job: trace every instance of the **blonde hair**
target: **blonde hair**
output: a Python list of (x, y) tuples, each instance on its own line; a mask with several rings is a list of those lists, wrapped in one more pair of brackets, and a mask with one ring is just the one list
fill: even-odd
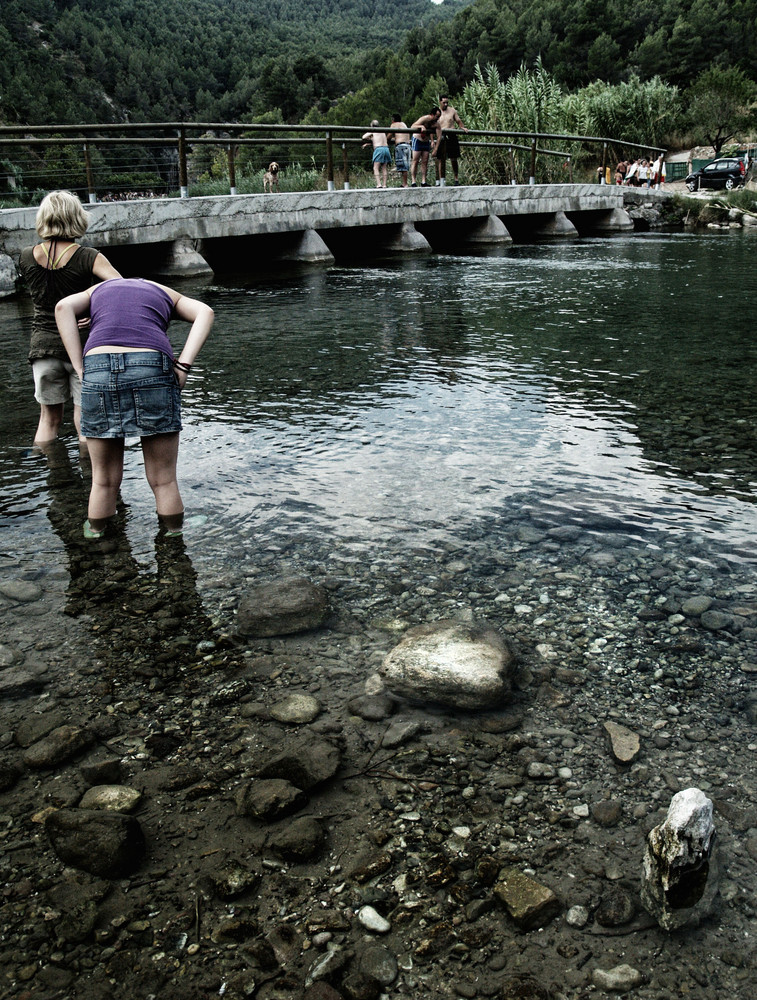
[(67, 237), (73, 239), (81, 237), (87, 231), (89, 220), (78, 197), (66, 190), (57, 190), (49, 193), (42, 201), (36, 214), (36, 229), (39, 237), (43, 239)]

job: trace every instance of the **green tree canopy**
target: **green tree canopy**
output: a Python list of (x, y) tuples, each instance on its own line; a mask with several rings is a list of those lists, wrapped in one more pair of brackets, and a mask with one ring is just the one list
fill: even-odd
[(725, 143), (736, 135), (739, 129), (745, 129), (754, 126), (756, 118), (754, 104), (757, 97), (757, 86), (737, 67), (722, 68), (712, 67), (700, 74), (686, 93), (686, 99), (692, 129), (702, 142), (714, 146), (716, 157)]

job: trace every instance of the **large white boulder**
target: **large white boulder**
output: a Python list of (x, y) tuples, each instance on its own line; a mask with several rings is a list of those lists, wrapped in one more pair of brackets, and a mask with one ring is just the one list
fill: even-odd
[(387, 688), (394, 693), (412, 700), (436, 702), (455, 708), (471, 710), (501, 707), (510, 692), (515, 657), (503, 636), (491, 626), (445, 620), (411, 628), (396, 647), (385, 657), (381, 670)]

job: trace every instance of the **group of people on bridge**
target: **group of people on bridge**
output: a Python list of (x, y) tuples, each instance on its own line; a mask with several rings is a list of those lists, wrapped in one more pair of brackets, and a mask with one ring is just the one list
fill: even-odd
[[(446, 163), (450, 162), (453, 173), (453, 184), (459, 185), (459, 169), (460, 145), (456, 130), (467, 132), (458, 112), (451, 104), (447, 95), (441, 95), (439, 104), (408, 126), (397, 112), (392, 117), (391, 128), (380, 131), (378, 119), (371, 122), (371, 129), (377, 129), (363, 134), (363, 147), (372, 147), (372, 164), (377, 188), (386, 188), (389, 168), (393, 162), (403, 187), (418, 186), (418, 172), (420, 169), (420, 186), (429, 187), (428, 179), (429, 161), (432, 156), (436, 162), (436, 179), (441, 186), (446, 185)], [(394, 158), (390, 148), (390, 142), (394, 144)]]
[(622, 160), (618, 162), (615, 172), (615, 184), (620, 185), (658, 189), (665, 182), (666, 174), (664, 155), (661, 151), (654, 161), (647, 158), (638, 158), (634, 160)]

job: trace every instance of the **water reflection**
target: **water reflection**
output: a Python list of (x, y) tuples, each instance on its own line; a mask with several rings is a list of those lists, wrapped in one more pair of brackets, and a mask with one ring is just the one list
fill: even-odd
[(167, 538), (161, 530), (154, 537), (155, 567), (142, 565), (133, 553), (128, 534), (130, 512), (121, 500), (105, 537), (97, 541), (84, 540), (82, 530), (91, 478), (86, 452), (75, 465), (65, 443), (57, 441), (39, 447), (38, 452), (46, 460), (48, 499), (46, 509), (50, 524), (63, 545), (69, 577), (66, 593), (65, 614), (81, 619), (104, 666), (104, 677), (109, 669), (116, 675), (124, 671), (141, 676), (165, 678), (173, 676), (182, 666), (196, 661), (196, 645), (211, 638), (214, 632), (197, 589), (197, 577), (183, 538)]
[[(185, 395), (180, 475), (189, 509), (206, 513), (219, 532), (248, 535), (283, 531), (370, 542), (408, 532), (419, 541), (440, 530), (452, 538), (466, 525), (536, 501), (557, 521), (619, 520), (635, 532), (697, 530), (731, 549), (757, 540), (755, 501), (754, 338), (746, 321), (733, 322), (735, 301), (746, 316), (757, 292), (747, 237), (653, 234), (505, 248), (465, 258), (447, 255), (346, 268), (309, 268), (259, 280), (217, 282), (202, 290), (217, 312), (216, 328)], [(11, 443), (0, 455), (3, 499), (12, 515), (44, 506), (48, 492), (17, 456), (23, 437), (24, 403), (6, 423)], [(151, 500), (126, 462), (133, 516), (126, 528), (140, 562), (150, 555)]]

